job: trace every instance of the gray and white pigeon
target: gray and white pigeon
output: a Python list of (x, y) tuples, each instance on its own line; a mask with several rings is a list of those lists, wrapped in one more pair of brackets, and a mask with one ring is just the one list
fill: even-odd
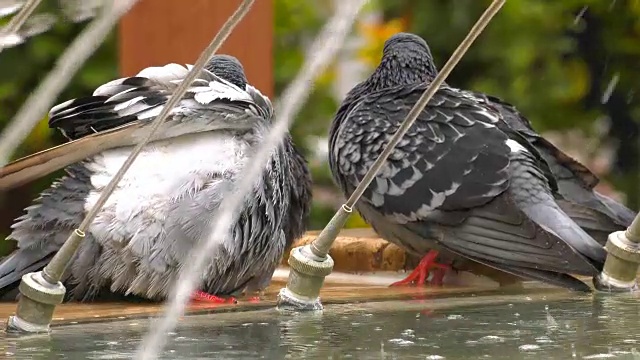
[[(167, 297), (180, 269), (187, 261), (193, 247), (208, 236), (206, 232), (225, 192), (235, 188), (241, 170), (269, 130), (274, 114), (270, 100), (247, 82), (242, 65), (235, 57), (216, 54), (193, 83), (185, 96), (174, 109), (154, 141), (145, 147), (92, 223), (64, 278), (69, 300), (84, 301), (117, 295), (128, 295), (151, 300), (162, 300)], [(101, 192), (131, 152), (132, 146), (144, 133), (192, 66), (170, 65), (146, 68), (133, 77), (117, 79), (97, 88), (92, 96), (71, 100), (56, 106), (50, 112), (49, 126), (60, 130), (71, 140), (89, 139), (79, 148), (81, 155), (65, 156), (69, 151), (54, 150), (60, 157), (53, 158), (45, 152), (29, 158), (26, 166), (14, 162), (12, 169), (33, 169), (39, 176), (63, 167), (78, 156), (83, 160), (65, 167), (67, 174), (42, 193), (12, 227), (13, 231), (8, 238), (18, 242), (18, 249), (0, 263), (0, 290), (8, 294), (15, 288), (23, 274), (43, 268), (95, 203)], [(195, 299), (214, 302), (229, 301), (229, 297), (241, 292), (259, 291), (267, 286), (286, 248), (305, 231), (311, 200), (311, 181), (306, 162), (288, 135), (265, 165), (264, 171), (245, 201), (236, 223), (228, 237), (219, 240), (201, 279), (201, 290), (195, 295)], [(18, 182), (29, 180), (30, 176), (21, 176)]]
[[(561, 207), (555, 199), (561, 198), (552, 170), (538, 150), (519, 129), (511, 127), (504, 114), (493, 102), (469, 92), (456, 89), (444, 84), (437, 92), (396, 148), (356, 206), (363, 218), (384, 238), (403, 247), (411, 254), (423, 257), (417, 269), (403, 283), (414, 281), (424, 282), (431, 267), (448, 267), (434, 262), (438, 256), (463, 264), (471, 260), (523, 278), (532, 278), (568, 288), (587, 291), (590, 287), (568, 274), (595, 276), (601, 271), (606, 254), (603, 246), (578, 225)], [(345, 195), (350, 195), (426, 88), (437, 72), (426, 42), (415, 34), (399, 33), (385, 41), (381, 62), (372, 75), (349, 92), (337, 112), (330, 129), (329, 158), (333, 177)]]

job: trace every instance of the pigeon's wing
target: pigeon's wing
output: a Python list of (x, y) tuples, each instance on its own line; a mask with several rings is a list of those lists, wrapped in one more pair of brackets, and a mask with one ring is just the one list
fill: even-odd
[(137, 122), (124, 125), (98, 133), (88, 135), (82, 138), (53, 147), (19, 159), (8, 164), (0, 170), (0, 191), (6, 191), (46, 175), (105, 150), (116, 147), (132, 145), (136, 133), (142, 129), (143, 124)]
[[(523, 267), (556, 272), (591, 273), (595, 271), (589, 262), (561, 239), (543, 230), (516, 207), (505, 192), (509, 185), (509, 162), (511, 139), (494, 125), (499, 121), (499, 115), (459, 92), (446, 88), (441, 88), (396, 148), (371, 185), (364, 193), (363, 199), (392, 222), (406, 225), (424, 238), (437, 238), (445, 248), (472, 259), (506, 271), (511, 267)], [(348, 117), (337, 130), (333, 155), (349, 192), (354, 189), (424, 90), (426, 85), (418, 85), (411, 88), (393, 88), (366, 96), (350, 109)], [(444, 235), (434, 229), (436, 224), (443, 229)]]
[[(92, 96), (71, 100), (56, 106), (50, 111), (49, 126), (60, 129), (71, 142), (19, 159), (0, 169), (0, 190), (7, 190), (53, 172), (110, 148), (135, 145), (149, 133), (148, 125), (160, 112), (190, 68), (171, 63), (163, 67), (146, 68), (134, 77), (118, 79), (98, 87)], [(256, 119), (271, 119), (273, 111), (270, 102), (257, 91), (247, 92), (207, 71), (203, 70), (189, 88), (187, 94), (172, 110), (169, 118), (157, 133), (154, 139), (173, 137), (189, 133), (234, 128), (250, 128)]]
[[(359, 104), (358, 100), (365, 94), (366, 88), (366, 83), (364, 82), (359, 83), (348, 92), (339, 107), (329, 127), (329, 153), (328, 160), (330, 169), (333, 176), (334, 180), (343, 191), (346, 191), (347, 185), (341, 175), (341, 169), (338, 164), (337, 150), (339, 150), (337, 142), (339, 137), (338, 132), (344, 122), (348, 117), (351, 111)], [(344, 145), (344, 139), (342, 139), (340, 145)]]
[[(530, 123), (515, 107), (499, 98), (478, 93), (472, 94), (486, 101), (500, 113), (505, 121), (510, 127), (523, 135), (535, 148), (549, 166), (550, 171), (557, 180), (559, 194), (576, 205), (580, 205), (583, 209), (578, 206), (567, 207), (564, 211), (582, 227), (592, 232), (605, 232), (613, 229), (620, 230), (629, 226), (635, 217), (635, 213), (623, 205), (595, 191), (595, 187), (599, 182), (598, 177), (585, 166), (558, 148), (552, 143), (534, 131)], [(585, 210), (589, 209), (591, 213), (587, 218)], [(603, 236), (598, 236), (601, 240)]]
[[(98, 87), (91, 96), (70, 100), (53, 107), (49, 114), (49, 126), (60, 130), (68, 139), (73, 140), (94, 133), (114, 128), (132, 122), (150, 120), (159, 115), (167, 101), (187, 75), (191, 65), (183, 66), (171, 63), (162, 67), (150, 67), (143, 70), (133, 77), (116, 79)], [(235, 101), (253, 102), (251, 96), (245, 91), (206, 70), (202, 70), (200, 74), (190, 86), (185, 96), (172, 111), (172, 115), (188, 115), (190, 111), (194, 111), (206, 106), (216, 106), (215, 100), (226, 100), (231, 103)]]
[(473, 93), (474, 95), (486, 100), (490, 104), (499, 112), (506, 123), (513, 129), (523, 134), (532, 143), (536, 146), (549, 164), (555, 176), (560, 180), (570, 177), (580, 182), (581, 185), (588, 189), (592, 189), (598, 184), (599, 180), (597, 176), (586, 167), (570, 156), (565, 153), (535, 131), (531, 125), (530, 121), (526, 118), (512, 105), (499, 98), (479, 93)]
[(273, 106), (269, 98), (265, 96), (256, 88), (248, 84), (247, 83), (245, 90), (250, 97), (252, 101), (252, 107), (255, 112), (262, 118), (271, 122), (274, 116), (274, 111)]
[[(435, 209), (448, 210), (470, 209), (487, 203), (506, 190), (509, 184), (509, 149), (507, 135), (494, 126), (498, 119), (496, 114), (449, 89), (442, 88), (435, 94), (417, 120), (397, 145), (369, 188), (364, 192), (364, 198), (380, 211), (403, 222), (418, 221), (424, 216)], [(333, 139), (332, 155), (340, 173), (352, 188), (356, 186), (382, 151), (424, 89), (424, 85), (410, 87), (391, 88), (362, 97), (349, 111)]]

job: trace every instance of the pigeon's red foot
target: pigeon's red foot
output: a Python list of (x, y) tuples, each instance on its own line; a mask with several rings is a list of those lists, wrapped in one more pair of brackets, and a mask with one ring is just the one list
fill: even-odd
[(201, 291), (195, 291), (192, 295), (191, 300), (197, 302), (203, 302), (219, 304), (225, 304), (229, 303), (234, 304), (238, 301), (233, 297), (224, 298), (220, 297)]
[(417, 267), (404, 279), (400, 281), (392, 283), (391, 286), (404, 286), (409, 285), (415, 282), (416, 285), (423, 285), (426, 283), (430, 270), (436, 268), (433, 274), (433, 278), (430, 283), (432, 285), (442, 285), (443, 280), (446, 270), (452, 268), (448, 265), (436, 263), (435, 260), (439, 254), (438, 251), (430, 250), (421, 260)]

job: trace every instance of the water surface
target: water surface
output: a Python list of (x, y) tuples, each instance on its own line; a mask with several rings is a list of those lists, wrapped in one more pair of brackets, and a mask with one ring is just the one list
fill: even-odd
[[(286, 315), (270, 310), (240, 313), (193, 316), (184, 319), (177, 330), (169, 335), (162, 359), (640, 359), (640, 304), (635, 296), (579, 296), (566, 300), (535, 300), (521, 294), (516, 300), (500, 304), (476, 305), (488, 302), (488, 297), (449, 300), (371, 303), (327, 306), (324, 315)], [(150, 323), (145, 319), (106, 323), (59, 327), (48, 337), (3, 339), (3, 350), (6, 359), (130, 359)], [(442, 307), (448, 301), (452, 307)]]

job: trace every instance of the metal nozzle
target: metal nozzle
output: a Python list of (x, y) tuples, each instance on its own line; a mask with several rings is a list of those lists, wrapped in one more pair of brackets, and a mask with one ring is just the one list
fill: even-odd
[(334, 265), (333, 259), (329, 256), (322, 258), (315, 256), (311, 251), (310, 245), (292, 249), (288, 262), (290, 269), (290, 273), (286, 288), (282, 288), (278, 296), (278, 309), (283, 310), (314, 311), (318, 311), (323, 309), (319, 296), (320, 290), (324, 282), (324, 278), (331, 273)]
[(43, 272), (38, 272), (25, 274), (22, 278), (19, 288), (21, 294), (16, 311), (16, 315), (10, 316), (7, 325), (7, 332), (12, 333), (48, 333), (50, 328), (49, 326), (52, 320), (55, 307), (63, 301), (66, 290), (62, 283), (58, 281), (56, 284), (50, 284), (43, 276)]
[(324, 282), (324, 278), (332, 272), (334, 264), (333, 260), (328, 254), (330, 248), (353, 209), (343, 205), (315, 240), (311, 244), (292, 249), (288, 262), (290, 266), (290, 272), (286, 288), (281, 289), (277, 301), (277, 308), (281, 310), (314, 311), (318, 311), (323, 309), (319, 296), (320, 290)]
[(66, 289), (60, 280), (86, 234), (77, 228), (70, 236), (45, 268), (41, 271), (24, 275), (19, 286), (19, 290), (21, 294), (16, 311), (16, 315), (10, 317), (7, 323), (7, 331), (19, 333), (29, 333), (48, 332), (56, 305), (62, 303), (65, 295)]
[(598, 276), (594, 278), (593, 283), (597, 290), (608, 292), (627, 292), (634, 291), (638, 288), (637, 283), (637, 275), (640, 264), (640, 216), (637, 216), (627, 230), (611, 233), (608, 238), (605, 248), (608, 253), (603, 270)]

